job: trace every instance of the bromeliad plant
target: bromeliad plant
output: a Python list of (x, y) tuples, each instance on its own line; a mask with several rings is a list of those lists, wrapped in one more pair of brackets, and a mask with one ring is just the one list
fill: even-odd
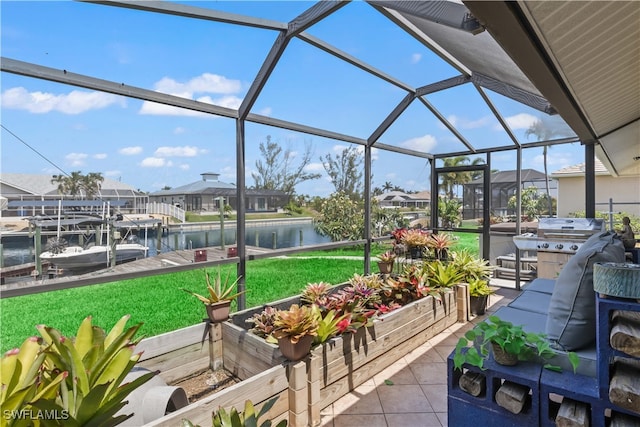
[[(258, 413), (250, 400), (245, 401), (244, 411), (238, 411), (234, 406), (228, 411), (221, 407), (213, 413), (212, 421), (213, 427), (272, 427), (272, 420), (267, 420), (258, 425), (260, 418), (266, 414), (273, 406), (279, 397), (277, 396), (264, 403), (264, 404)], [(198, 425), (194, 425), (190, 420), (182, 419), (181, 427), (201, 427)], [(282, 420), (274, 427), (287, 427), (288, 421), (286, 420)]]
[(226, 301), (232, 301), (245, 292), (235, 292), (236, 287), (240, 277), (231, 283), (229, 283), (230, 273), (230, 270), (224, 282), (222, 281), (220, 268), (219, 267), (217, 278), (211, 278), (209, 272), (204, 270), (208, 294), (208, 297), (183, 288), (182, 290), (196, 297), (206, 305), (209, 305)]
[[(96, 425), (113, 426), (121, 423), (133, 415), (116, 415), (126, 404), (125, 398), (135, 389), (151, 379), (156, 373), (147, 373), (128, 383), (123, 384), (124, 379), (140, 358), (141, 353), (135, 354), (134, 349), (139, 340), (132, 339), (142, 324), (125, 329), (129, 316), (123, 316), (107, 335), (103, 329), (92, 325), (91, 317), (87, 317), (81, 324), (75, 338), (64, 337), (57, 329), (42, 325), (37, 327), (42, 337), (31, 337), (24, 342), (20, 349), (7, 352), (2, 358), (0, 374), (0, 405), (4, 410), (17, 411), (48, 411), (64, 417), (64, 426)], [(11, 420), (1, 417), (0, 426), (9, 425)]]

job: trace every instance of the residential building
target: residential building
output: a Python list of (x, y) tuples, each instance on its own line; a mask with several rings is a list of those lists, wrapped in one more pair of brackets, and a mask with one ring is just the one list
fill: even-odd
[[(57, 184), (53, 182), (54, 175), (38, 174), (0, 173), (0, 194), (2, 198), (2, 216), (20, 216), (53, 215), (57, 214), (59, 200), (67, 202), (83, 200), (88, 202), (83, 207), (97, 209), (106, 202), (123, 213), (143, 213), (148, 200), (148, 196), (129, 185), (109, 178), (104, 178), (98, 193), (90, 199), (86, 199), (86, 194), (81, 190), (79, 195), (59, 194)], [(81, 205), (76, 203), (77, 207)]]
[[(613, 176), (597, 158), (595, 164), (595, 187), (596, 211), (603, 212), (624, 212), (635, 215), (640, 216), (640, 174), (633, 175)], [(578, 211), (584, 212), (585, 200), (585, 162), (576, 165), (567, 167), (554, 172), (550, 175), (558, 184), (558, 217), (564, 217), (568, 216)]]
[[(211, 172), (201, 173), (201, 180), (175, 188), (153, 192), (149, 196), (150, 202), (166, 203), (188, 211), (199, 212), (219, 212), (221, 197), (225, 204), (231, 206), (232, 210), (237, 210), (237, 190), (234, 184), (219, 181), (220, 174)], [(289, 196), (281, 190), (246, 189), (246, 212), (265, 212), (276, 211), (284, 207), (289, 202)]]

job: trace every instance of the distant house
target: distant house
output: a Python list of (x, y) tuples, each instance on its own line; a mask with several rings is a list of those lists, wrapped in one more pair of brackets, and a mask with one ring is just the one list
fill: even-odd
[[(600, 161), (596, 159), (595, 164), (595, 194), (597, 211), (606, 212), (610, 211), (609, 203), (612, 202), (612, 212), (626, 212), (640, 217), (640, 176), (636, 174), (615, 177), (611, 175)], [(567, 167), (554, 172), (550, 175), (558, 182), (558, 217), (565, 217), (577, 211), (585, 211), (585, 163)]]
[[(515, 210), (508, 207), (508, 202), (510, 198), (516, 194), (518, 186), (517, 179), (517, 171), (512, 170), (508, 171), (500, 171), (491, 174), (491, 211), (493, 215), (500, 216), (507, 216), (516, 214)], [(483, 199), (483, 179), (479, 178), (463, 185), (463, 219), (472, 219), (482, 217)], [(521, 174), (521, 188), (537, 187), (542, 192), (546, 192), (545, 178), (545, 174), (541, 172), (531, 169), (522, 169)], [(550, 178), (549, 182), (550, 194), (552, 198), (557, 198), (558, 191), (557, 182)]]
[(430, 201), (431, 193), (428, 191), (424, 191), (416, 193), (406, 193), (398, 191), (391, 191), (374, 197), (378, 202), (380, 206), (388, 208), (395, 207), (423, 209), (430, 207)]
[[(78, 199), (87, 201), (86, 196), (82, 191), (79, 195), (58, 194), (58, 185), (51, 182), (54, 175), (34, 174), (0, 173), (0, 193), (3, 199), (2, 216), (20, 216), (53, 215), (57, 213), (58, 201), (76, 201), (77, 208), (83, 207)], [(94, 195), (84, 207), (98, 209), (103, 204), (95, 202), (109, 202), (111, 206), (123, 213), (137, 213), (144, 212), (148, 197), (145, 193), (137, 191), (129, 185), (105, 177), (98, 194)]]
[[(209, 172), (201, 174), (202, 180), (171, 189), (153, 192), (149, 196), (150, 202), (164, 203), (179, 207), (187, 211), (199, 212), (204, 211), (211, 212), (220, 210), (220, 198), (224, 198), (224, 204), (231, 206), (232, 210), (237, 210), (237, 192), (236, 185), (219, 181), (219, 174)], [(268, 190), (246, 189), (246, 208), (248, 212), (263, 212), (276, 211), (288, 204), (289, 198), (287, 194), (279, 190)]]

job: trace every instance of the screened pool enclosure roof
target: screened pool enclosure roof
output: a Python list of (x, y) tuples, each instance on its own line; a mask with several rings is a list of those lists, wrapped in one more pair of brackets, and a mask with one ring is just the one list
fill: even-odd
[[(223, 11), (224, 2), (207, 2), (105, 1), (92, 3), (184, 17), (187, 21), (200, 20), (258, 29), (267, 37), (276, 36), (238, 108), (230, 108), (163, 93), (128, 83), (105, 79), (30, 61), (26, 58), (2, 58), (2, 71), (84, 87), (216, 115), (283, 128), (342, 141), (430, 158), (463, 155), (538, 145), (580, 141), (596, 145), (598, 157), (614, 175), (638, 172), (638, 119), (640, 112), (638, 70), (639, 8), (638, 2), (590, 2), (577, 5), (570, 2), (514, 2), (392, 1), (348, 2), (337, 1), (299, 2), (300, 14), (275, 20), (255, 15), (239, 15)], [(327, 126), (317, 126), (253, 112), (254, 106), (268, 84), (284, 54), (293, 40), (300, 41), (335, 58), (399, 89), (402, 95), (397, 103), (383, 107), (387, 111), (373, 128), (359, 134), (346, 134)], [(427, 76), (412, 81), (385, 73), (383, 64), (373, 65), (315, 35), (313, 29), (348, 7), (368, 7), (395, 24), (401, 30), (451, 67), (447, 77)], [(453, 136), (452, 141), (431, 151), (399, 146), (385, 133), (410, 105), (416, 105), (435, 117)], [(460, 102), (478, 103), (478, 107), (490, 111), (505, 135), (492, 141), (468, 136), (430, 99), (430, 95), (463, 97)], [(525, 112), (537, 111), (542, 120), (551, 120), (564, 131), (551, 134), (554, 138), (531, 141), (513, 129), (501, 107), (507, 99), (519, 102)], [(394, 45), (394, 34), (389, 34), (385, 48)], [(314, 99), (298, 99), (301, 105), (312, 104)], [(328, 75), (324, 83), (328, 84), (337, 77)]]

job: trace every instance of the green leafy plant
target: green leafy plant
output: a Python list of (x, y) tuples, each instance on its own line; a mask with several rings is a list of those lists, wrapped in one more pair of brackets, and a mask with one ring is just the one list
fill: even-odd
[[(58, 390), (59, 385), (67, 376), (69, 372), (60, 372), (43, 378), (42, 367), (46, 355), (42, 350), (42, 339), (37, 337), (30, 337), (25, 340), (20, 347), (9, 351), (3, 356), (0, 365), (0, 407), (7, 413), (14, 413), (10, 411), (31, 410), (42, 401), (54, 400)], [(9, 420), (2, 416), (0, 426), (9, 425)]]
[(487, 280), (491, 277), (492, 271), (496, 268), (490, 264), (489, 261), (484, 259), (479, 258), (471, 253), (468, 249), (452, 250), (449, 262), (454, 265), (457, 269), (463, 273), (462, 282), (469, 283), (478, 279)]
[(449, 263), (445, 263), (439, 260), (437, 260), (425, 264), (428, 272), (428, 280), (431, 285), (436, 288), (450, 288), (457, 284), (461, 283), (464, 275), (461, 271), (459, 271), (455, 265)]
[(341, 322), (344, 322), (349, 316), (349, 314), (337, 315), (336, 310), (329, 310), (323, 315), (318, 306), (314, 305), (310, 307), (316, 314), (318, 321), (318, 325), (317, 334), (314, 339), (313, 345), (318, 345), (324, 343), (334, 336), (341, 332)]
[(229, 279), (231, 271), (228, 272), (224, 282), (222, 281), (220, 268), (218, 268), (218, 273), (216, 278), (212, 279), (211, 278), (208, 271), (204, 271), (206, 280), (207, 290), (209, 294), (207, 297), (184, 288), (182, 290), (196, 297), (205, 304), (213, 304), (225, 301), (232, 301), (245, 292), (234, 292), (237, 284), (241, 277), (239, 277), (231, 283), (229, 283)]
[[(528, 333), (524, 331), (522, 326), (515, 325), (494, 315), (489, 317), (486, 321), (478, 323), (474, 328), (466, 332), (464, 337), (460, 338), (456, 346), (454, 356), (454, 368), (461, 370), (465, 363), (484, 370), (484, 362), (489, 355), (488, 344), (494, 344), (500, 347), (506, 353), (517, 356), (518, 360), (532, 360), (536, 359), (545, 361), (553, 357), (557, 354), (551, 347), (545, 334)], [(568, 353), (569, 360), (575, 373), (578, 363), (578, 359), (576, 353)], [(544, 368), (558, 370), (561, 368), (545, 363)]]
[(475, 279), (468, 282), (469, 286), (469, 295), (472, 296), (477, 297), (488, 296), (496, 291), (490, 287), (488, 281), (480, 279)]
[[(259, 419), (267, 413), (273, 406), (279, 397), (275, 397), (265, 402), (260, 411), (256, 413), (256, 409), (250, 400), (245, 401), (244, 411), (238, 411), (234, 406), (228, 411), (221, 407), (213, 413), (212, 421), (213, 427), (272, 427), (272, 420), (267, 420), (258, 425)], [(190, 420), (182, 419), (182, 427), (201, 427), (193, 424)], [(288, 423), (287, 420), (282, 420), (275, 427), (286, 427)]]
[[(121, 423), (133, 415), (115, 415), (128, 403), (124, 400), (132, 391), (152, 378), (156, 373), (150, 372), (123, 384), (125, 377), (139, 360), (141, 353), (134, 354), (134, 349), (139, 340), (132, 339), (142, 324), (125, 329), (129, 316), (123, 316), (107, 335), (103, 329), (92, 325), (91, 317), (84, 318), (74, 339), (65, 337), (56, 329), (43, 325), (37, 326), (42, 338), (33, 337), (26, 340), (20, 349), (7, 352), (2, 360), (0, 404), (4, 410), (21, 410), (48, 411), (64, 418), (64, 424), (69, 426), (92, 425), (114, 426)], [(10, 421), (3, 417), (0, 425), (9, 425)]]

